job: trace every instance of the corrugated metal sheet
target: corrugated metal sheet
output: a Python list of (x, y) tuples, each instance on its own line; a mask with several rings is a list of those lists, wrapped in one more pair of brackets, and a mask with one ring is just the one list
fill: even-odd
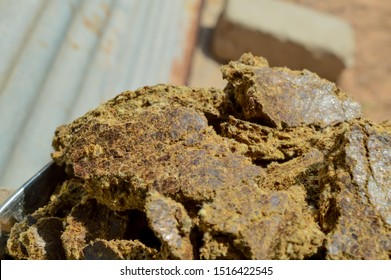
[(194, 43), (196, 25), (201, 4), (198, 0), (35, 0), (0, 0), (0, 188), (17, 188), (50, 160), (51, 142), (55, 128), (59, 125), (70, 121), (124, 90), (135, 89), (141, 86), (159, 83), (185, 83), (186, 73), (189, 62), (191, 47)]

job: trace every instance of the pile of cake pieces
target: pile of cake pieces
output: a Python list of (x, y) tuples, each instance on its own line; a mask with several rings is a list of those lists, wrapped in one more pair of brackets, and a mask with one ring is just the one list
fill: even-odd
[(265, 59), (245, 54), (237, 61), (233, 61), (222, 67), (222, 75), (228, 82), (224, 89), (164, 85), (146, 86), (135, 91), (126, 91), (72, 122), (57, 129), (53, 141), (52, 160), (65, 168), (68, 178), (57, 189), (47, 204), (13, 226), (6, 248), (8, 256), (17, 259), (391, 259), (391, 125), (387, 122), (377, 124), (362, 118), (360, 106), (332, 83), (306, 70), (300, 71), (270, 67)]

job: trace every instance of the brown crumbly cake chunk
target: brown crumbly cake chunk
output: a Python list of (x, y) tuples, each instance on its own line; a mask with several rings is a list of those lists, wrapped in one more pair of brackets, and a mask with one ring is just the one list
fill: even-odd
[[(57, 128), (53, 141), (53, 160), (66, 168), (69, 179), (64, 185), (73, 185), (79, 195), (66, 200), (64, 194), (55, 196), (49, 204), (15, 225), (8, 242), (8, 253), (15, 258), (27, 259), (48, 258), (91, 259), (376, 259), (391, 259), (391, 126), (387, 122), (380, 125), (360, 119), (360, 106), (333, 84), (307, 71), (292, 71), (286, 68), (270, 68), (265, 59), (246, 54), (240, 59), (222, 67), (223, 76), (229, 81), (225, 89), (202, 89), (165, 85), (157, 85), (123, 93), (69, 124)], [(45, 232), (54, 232), (50, 238), (41, 229), (46, 223)], [(52, 247), (59, 246), (58, 254), (53, 254)]]
[[(52, 195), (48, 204), (29, 215), (22, 221), (14, 225), (11, 231), (7, 246), (8, 253), (15, 258), (20, 259), (55, 259), (59, 257), (66, 257), (62, 248), (53, 248), (50, 243), (45, 241), (48, 236), (46, 227), (54, 226), (53, 232), (56, 231), (56, 237), (60, 242), (60, 238), (63, 228), (62, 219), (67, 216), (75, 205), (76, 205), (86, 196), (85, 191), (80, 180), (72, 179), (65, 182), (61, 185), (56, 193)], [(59, 254), (47, 250), (63, 251)], [(36, 253), (31, 253), (33, 249)]]
[[(209, 125), (205, 113), (191, 105), (196, 101), (187, 102), (174, 97), (181, 93), (189, 99), (194, 94), (192, 89), (162, 85), (151, 88), (145, 88), (135, 93), (127, 92), (86, 115), (71, 125), (60, 128), (57, 132), (54, 142), (55, 147), (59, 147), (52, 157), (58, 162), (65, 163), (73, 175), (84, 180), (89, 191), (99, 202), (117, 210), (125, 210), (135, 208), (143, 210), (146, 196), (148, 190), (155, 190), (174, 199), (186, 199), (201, 201), (212, 198), (214, 192), (219, 188), (226, 185), (236, 185), (243, 179), (249, 177), (263, 177), (263, 169), (255, 165), (246, 157), (233, 151), (229, 140), (218, 135)], [(214, 99), (223, 100), (224, 91), (215, 91), (215, 95), (211, 95), (211, 104)], [(217, 118), (221, 115), (217, 109), (213, 110), (202, 104), (201, 108), (206, 107), (209, 113)], [(199, 96), (207, 95), (207, 90), (199, 90)], [(162, 101), (160, 95), (167, 92), (168, 97)], [(219, 101), (216, 106), (224, 106), (223, 101)]]

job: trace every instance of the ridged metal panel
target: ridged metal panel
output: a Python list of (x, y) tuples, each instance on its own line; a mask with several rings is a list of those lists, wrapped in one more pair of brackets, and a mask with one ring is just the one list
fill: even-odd
[[(198, 16), (200, 5), (199, 0), (70, 0), (0, 0), (0, 188), (16, 188), (29, 178), (50, 160), (51, 140), (57, 126), (70, 121), (124, 90), (132, 90), (145, 85), (174, 82), (185, 83), (181, 70), (185, 72), (189, 57), (189, 45), (193, 45), (195, 34), (194, 29)], [(178, 76), (178, 64), (183, 65)]]

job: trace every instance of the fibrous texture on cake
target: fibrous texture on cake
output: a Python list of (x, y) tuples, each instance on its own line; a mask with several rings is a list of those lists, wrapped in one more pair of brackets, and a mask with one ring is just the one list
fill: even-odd
[[(15, 225), (8, 242), (8, 252), (12, 257), (24, 259), (56, 258), (79, 259), (355, 259), (391, 259), (391, 127), (389, 123), (377, 124), (361, 118), (360, 106), (333, 84), (308, 71), (293, 71), (286, 68), (270, 68), (265, 59), (245, 53), (239, 61), (230, 62), (221, 69), (228, 83), (225, 89), (159, 85), (124, 92), (69, 124), (57, 128), (53, 141), (53, 160), (65, 168), (69, 178), (48, 204)], [(52, 248), (59, 247), (55, 255)]]

